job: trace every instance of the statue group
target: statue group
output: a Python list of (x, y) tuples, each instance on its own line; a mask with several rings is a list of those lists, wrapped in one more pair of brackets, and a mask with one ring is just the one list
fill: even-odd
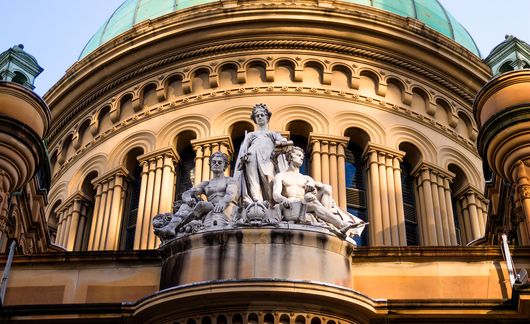
[(330, 185), (318, 182), (306, 175), (301, 174), (299, 170), (304, 160), (304, 151), (276, 132), (269, 130), (268, 123), (272, 114), (265, 104), (257, 104), (253, 107), (251, 118), (256, 125), (256, 130), (246, 134), (237, 158), (233, 177), (228, 177), (223, 174), (229, 164), (228, 156), (220, 152), (214, 152), (210, 157), (211, 179), (203, 182), (183, 193), (181, 200), (175, 202), (173, 213), (160, 214), (154, 217), (153, 222), (154, 231), (164, 244), (180, 236), (204, 230), (221, 229), (239, 227), (290, 224), (298, 224), (323, 227), (332, 232), (355, 244), (352, 238), (361, 234), (366, 223), (338, 207), (332, 198), (332, 189)]

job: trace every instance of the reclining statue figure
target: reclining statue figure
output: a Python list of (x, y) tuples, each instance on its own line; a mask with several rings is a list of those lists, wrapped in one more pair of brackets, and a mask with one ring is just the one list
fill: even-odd
[(298, 147), (292, 147), (287, 153), (288, 169), (275, 175), (273, 189), (273, 197), (275, 202), (279, 204), (282, 216), (282, 220), (290, 222), (306, 224), (317, 224), (323, 222), (334, 227), (346, 237), (360, 235), (366, 223), (354, 216), (336, 207), (331, 195), (331, 186), (322, 183), (316, 182), (310, 177), (300, 173), (299, 169), (303, 162), (304, 157), (304, 153), (302, 149)]

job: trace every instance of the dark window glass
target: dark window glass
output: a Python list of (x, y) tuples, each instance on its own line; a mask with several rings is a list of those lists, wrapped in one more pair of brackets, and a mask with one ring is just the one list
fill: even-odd
[(407, 242), (407, 245), (418, 245), (418, 227), (416, 214), (415, 201), (413, 182), (413, 178), (410, 174), (412, 170), (411, 166), (407, 161), (401, 162), (401, 181), (403, 197), (403, 201), (405, 218), (405, 226)]
[[(365, 221), (367, 221), (367, 213), (365, 193), (364, 172), (362, 157), (362, 149), (358, 146), (351, 142), (350, 142), (345, 152), (346, 189), (348, 212)], [(363, 246), (368, 245), (368, 231), (364, 230), (360, 238), (354, 238), (358, 246)]]
[(131, 181), (129, 211), (126, 216), (125, 223), (126, 221), (125, 230), (125, 240), (124, 249), (129, 251), (134, 249), (134, 242), (138, 209), (140, 194), (141, 180), (141, 176), (142, 168), (137, 164), (133, 172), (133, 178)]

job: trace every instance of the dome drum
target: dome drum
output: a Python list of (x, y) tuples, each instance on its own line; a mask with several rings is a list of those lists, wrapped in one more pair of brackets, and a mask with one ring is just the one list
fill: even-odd
[[(320, 18), (323, 8), (313, 7), (309, 10), (294, 6), (283, 7), (279, 5), (271, 8), (252, 3), (239, 7), (227, 9), (220, 8), (217, 4), (212, 3), (190, 11), (176, 12), (153, 21), (147, 26), (139, 25), (137, 30), (133, 28), (126, 33), (128, 37), (119, 37), (78, 62), (72, 67), (69, 73), (77, 85), (68, 91), (68, 97), (85, 97), (80, 102), (96, 100), (104, 91), (104, 84), (112, 84), (112, 89), (137, 74), (140, 69), (143, 73), (163, 69), (181, 60), (195, 57), (200, 59), (216, 57), (222, 58), (228, 52), (253, 51), (266, 48), (282, 51), (291, 49), (327, 51), (331, 54), (338, 52), (363, 59), (375, 59), (395, 64), (414, 73), (421, 71), (427, 77), (443, 80), (454, 89), (467, 94), (467, 99), (471, 101), (473, 91), (469, 87), (478, 89), (487, 77), (487, 72), (478, 58), (471, 56), (464, 59), (469, 63), (462, 65), (458, 58), (465, 54), (455, 51), (450, 43), (441, 51), (438, 45), (434, 47), (424, 41), (425, 35), (418, 35), (398, 16), (385, 20), (378, 20), (376, 15), (361, 15), (363, 11), (375, 9), (344, 3), (340, 5), (356, 9), (348, 12), (357, 19), (346, 19), (338, 8), (326, 11), (328, 28), (322, 29)], [(55, 97), (62, 80), (45, 95), (54, 106), (54, 114), (58, 116), (64, 114), (64, 98)], [(96, 79), (87, 77), (95, 72), (91, 67), (105, 63), (106, 67), (103, 77), (107, 82), (90, 83)], [(134, 56), (126, 53), (131, 43), (135, 49)], [(476, 80), (474, 70), (483, 73)], [(269, 30), (267, 35), (263, 36), (263, 30)], [(374, 23), (378, 25), (378, 29), (373, 28)], [(205, 17), (202, 9), (209, 14)], [(470, 84), (470, 75), (473, 80)]]

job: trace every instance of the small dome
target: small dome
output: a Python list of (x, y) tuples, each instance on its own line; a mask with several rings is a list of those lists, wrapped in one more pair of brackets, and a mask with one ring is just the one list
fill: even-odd
[[(147, 19), (153, 19), (179, 10), (206, 3), (215, 2), (217, 0), (127, 0), (122, 3), (105, 23), (98, 30), (85, 46), (79, 57), (81, 59), (109, 40), (130, 29), (135, 25)], [(427, 26), (456, 41), (476, 55), (480, 56), (479, 50), (471, 36), (463, 26), (436, 0), (344, 0), (347, 2), (364, 5), (383, 10), (405, 17), (415, 18)]]

